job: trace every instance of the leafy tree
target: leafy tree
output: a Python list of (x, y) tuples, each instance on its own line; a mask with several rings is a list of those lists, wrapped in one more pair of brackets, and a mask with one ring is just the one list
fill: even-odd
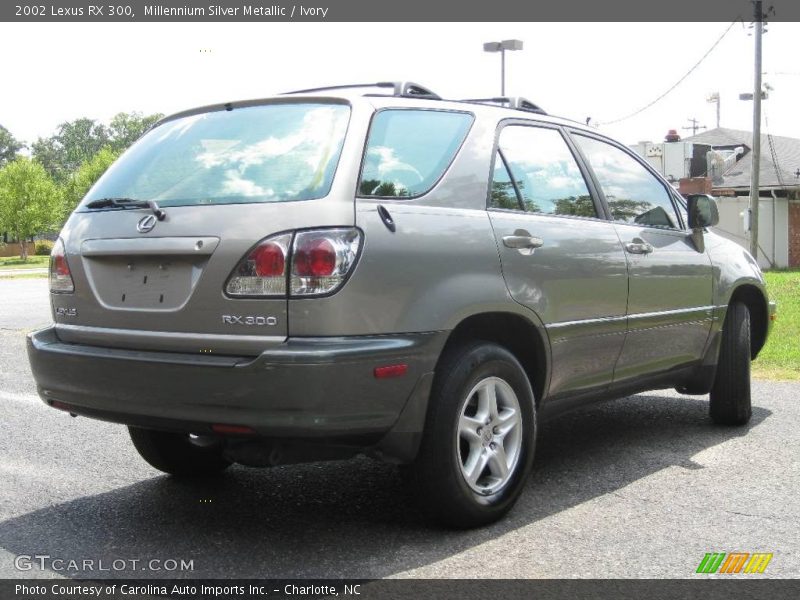
[(20, 157), (0, 168), (0, 231), (7, 231), (21, 242), (21, 259), (27, 260), (27, 248), (24, 241), (34, 235), (53, 227), (58, 220), (61, 201), (59, 190), (41, 164), (24, 157)]
[(164, 116), (160, 113), (156, 113), (151, 115), (144, 115), (137, 112), (127, 113), (121, 112), (113, 117), (109, 126), (109, 130), (111, 141), (111, 148), (119, 154), (126, 149), (142, 135), (155, 123)]
[(520, 206), (517, 197), (516, 192), (511, 181), (503, 181), (493, 180), (491, 188), (491, 206), (504, 209), (519, 210)]
[(93, 119), (81, 118), (60, 124), (55, 135), (47, 138), (39, 138), (32, 146), (33, 157), (42, 164), (50, 175), (59, 183), (66, 183), (79, 166), (88, 161), (103, 148), (107, 146), (118, 154), (122, 152), (148, 129), (154, 123), (161, 118), (160, 114), (145, 115), (134, 113), (117, 113), (108, 127)]
[(13, 135), (4, 127), (0, 124), (0, 167), (14, 159), (19, 151), (25, 147), (22, 143), (15, 139)]
[(629, 199), (618, 199), (613, 196), (607, 196), (607, 201), (610, 209), (615, 220), (631, 222), (649, 206), (648, 202), (637, 201)]
[(95, 183), (115, 160), (120, 153), (108, 147), (104, 147), (91, 158), (83, 163), (70, 177), (63, 186), (63, 213), (64, 219), (68, 216)]
[(42, 164), (48, 173), (58, 182), (65, 182), (73, 171), (96, 154), (102, 148), (110, 143), (110, 137), (108, 129), (102, 124), (92, 119), (82, 118), (69, 122), (61, 123), (55, 136), (44, 139), (40, 138), (32, 145), (33, 157)]
[(554, 200), (554, 213), (560, 215), (565, 215), (587, 217), (597, 217), (595, 206), (591, 197), (587, 195), (583, 195), (577, 197), (573, 196)]
[(405, 197), (409, 196), (408, 190), (401, 185), (386, 181), (386, 182), (376, 179), (369, 179), (361, 182), (359, 188), (360, 194), (366, 196), (389, 197)]

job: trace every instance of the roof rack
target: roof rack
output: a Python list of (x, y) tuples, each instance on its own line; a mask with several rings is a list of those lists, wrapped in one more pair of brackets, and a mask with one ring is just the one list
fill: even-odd
[(547, 114), (544, 110), (534, 103), (523, 97), (495, 97), (491, 98), (486, 98), (464, 99), (462, 102), (500, 105), (508, 108), (527, 111), (545, 115)]
[(384, 82), (340, 85), (299, 90), (284, 93), (283, 95), (310, 93), (326, 91), (359, 88), (390, 88), (393, 90), (392, 95), (402, 97), (414, 97), (440, 100), (442, 98), (422, 85), (411, 82), (396, 82)]

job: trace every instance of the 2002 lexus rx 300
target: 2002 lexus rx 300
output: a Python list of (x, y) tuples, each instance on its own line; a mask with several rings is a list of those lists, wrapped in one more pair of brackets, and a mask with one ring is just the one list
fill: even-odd
[(581, 403), (671, 386), (686, 394), (709, 394), (712, 420), (738, 426), (751, 418), (750, 363), (765, 343), (773, 312), (758, 265), (745, 250), (708, 230), (719, 219), (713, 199), (706, 196), (683, 197), (629, 149), (575, 122), (549, 116), (526, 100), (446, 101), (416, 84), (378, 84), (302, 91), (267, 99), (204, 107), (165, 118), (140, 139), (96, 183), (67, 222), (52, 253), (50, 283), (54, 325), (29, 335), (27, 348), (40, 395), (52, 408), (125, 424), (139, 453), (154, 467), (174, 475), (208, 476), (234, 463), (261, 466), (366, 454), (408, 466), (424, 510), (437, 521), (462, 528), (492, 522), (513, 506), (531, 469), (539, 420)]

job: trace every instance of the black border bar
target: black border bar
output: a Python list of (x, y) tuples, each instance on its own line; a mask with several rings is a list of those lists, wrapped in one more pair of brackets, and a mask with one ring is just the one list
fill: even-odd
[[(753, 0), (495, 0), (480, 2), (457, 0), (434, 1), (424, 0), (274, 0), (272, 4), (255, 0), (109, 0), (4, 0), (0, 4), (0, 21), (11, 22), (346, 22), (622, 22), (728, 22), (739, 20), (746, 24), (753, 20)], [(771, 21), (800, 21), (800, 2), (796, 0), (763, 0), (763, 10)], [(680, 31), (676, 29), (675, 38), (683, 42)]]
[[(762, 579), (759, 574), (715, 578), (700, 576), (694, 579), (668, 580), (641, 579), (501, 580), (384, 579), (380, 580), (238, 580), (148, 579), (140, 580), (118, 579), (56, 579), (0, 580), (0, 596), (5, 600), (17, 599), (40, 600), (125, 599), (130, 600), (181, 599), (212, 600), (229, 599), (252, 600), (276, 599), (308, 600), (320, 598), (337, 598), (341, 600), (427, 599), (446, 600), (475, 600), (520, 598), (542, 600), (674, 600), (688, 598), (711, 600), (765, 599), (778, 600), (800, 598), (800, 580)], [(131, 594), (131, 588), (139, 590)]]

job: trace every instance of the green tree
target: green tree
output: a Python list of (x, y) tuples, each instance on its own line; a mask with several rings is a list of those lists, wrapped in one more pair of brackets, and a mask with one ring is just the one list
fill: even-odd
[(111, 141), (111, 149), (115, 151), (119, 154), (126, 149), (142, 135), (155, 123), (164, 116), (159, 113), (148, 115), (144, 115), (138, 112), (127, 113), (121, 112), (113, 117), (108, 129)]
[[(60, 216), (61, 200), (59, 190), (41, 164), (24, 157), (20, 157), (0, 168), (0, 231), (6, 231), (22, 243), (34, 235), (50, 229), (56, 225)], [(27, 244), (21, 243), (21, 259), (27, 260)]]
[(58, 182), (64, 183), (74, 171), (83, 163), (92, 157), (105, 146), (110, 144), (110, 137), (109, 130), (102, 124), (93, 119), (81, 118), (70, 122), (62, 123), (59, 127), (56, 135), (44, 139), (40, 138), (32, 145), (33, 157), (42, 164), (49, 174)]
[(109, 147), (104, 147), (91, 158), (83, 163), (70, 177), (63, 186), (63, 217), (66, 218), (74, 209), (94, 184), (105, 172), (108, 168), (119, 156), (119, 152), (113, 150)]
[(24, 144), (15, 139), (13, 135), (4, 127), (0, 124), (0, 167), (9, 162), (15, 159), (18, 152), (25, 147)]
[(491, 206), (504, 209), (519, 210), (520, 206), (517, 197), (514, 185), (511, 181), (505, 181), (493, 180), (491, 188)]
[(616, 220), (631, 222), (649, 206), (648, 202), (637, 201), (629, 199), (618, 199), (613, 196), (607, 196), (607, 201), (613, 217)]
[(596, 217), (597, 215), (594, 203), (591, 197), (587, 195), (583, 195), (577, 197), (573, 196), (554, 200), (554, 214), (588, 217)]

